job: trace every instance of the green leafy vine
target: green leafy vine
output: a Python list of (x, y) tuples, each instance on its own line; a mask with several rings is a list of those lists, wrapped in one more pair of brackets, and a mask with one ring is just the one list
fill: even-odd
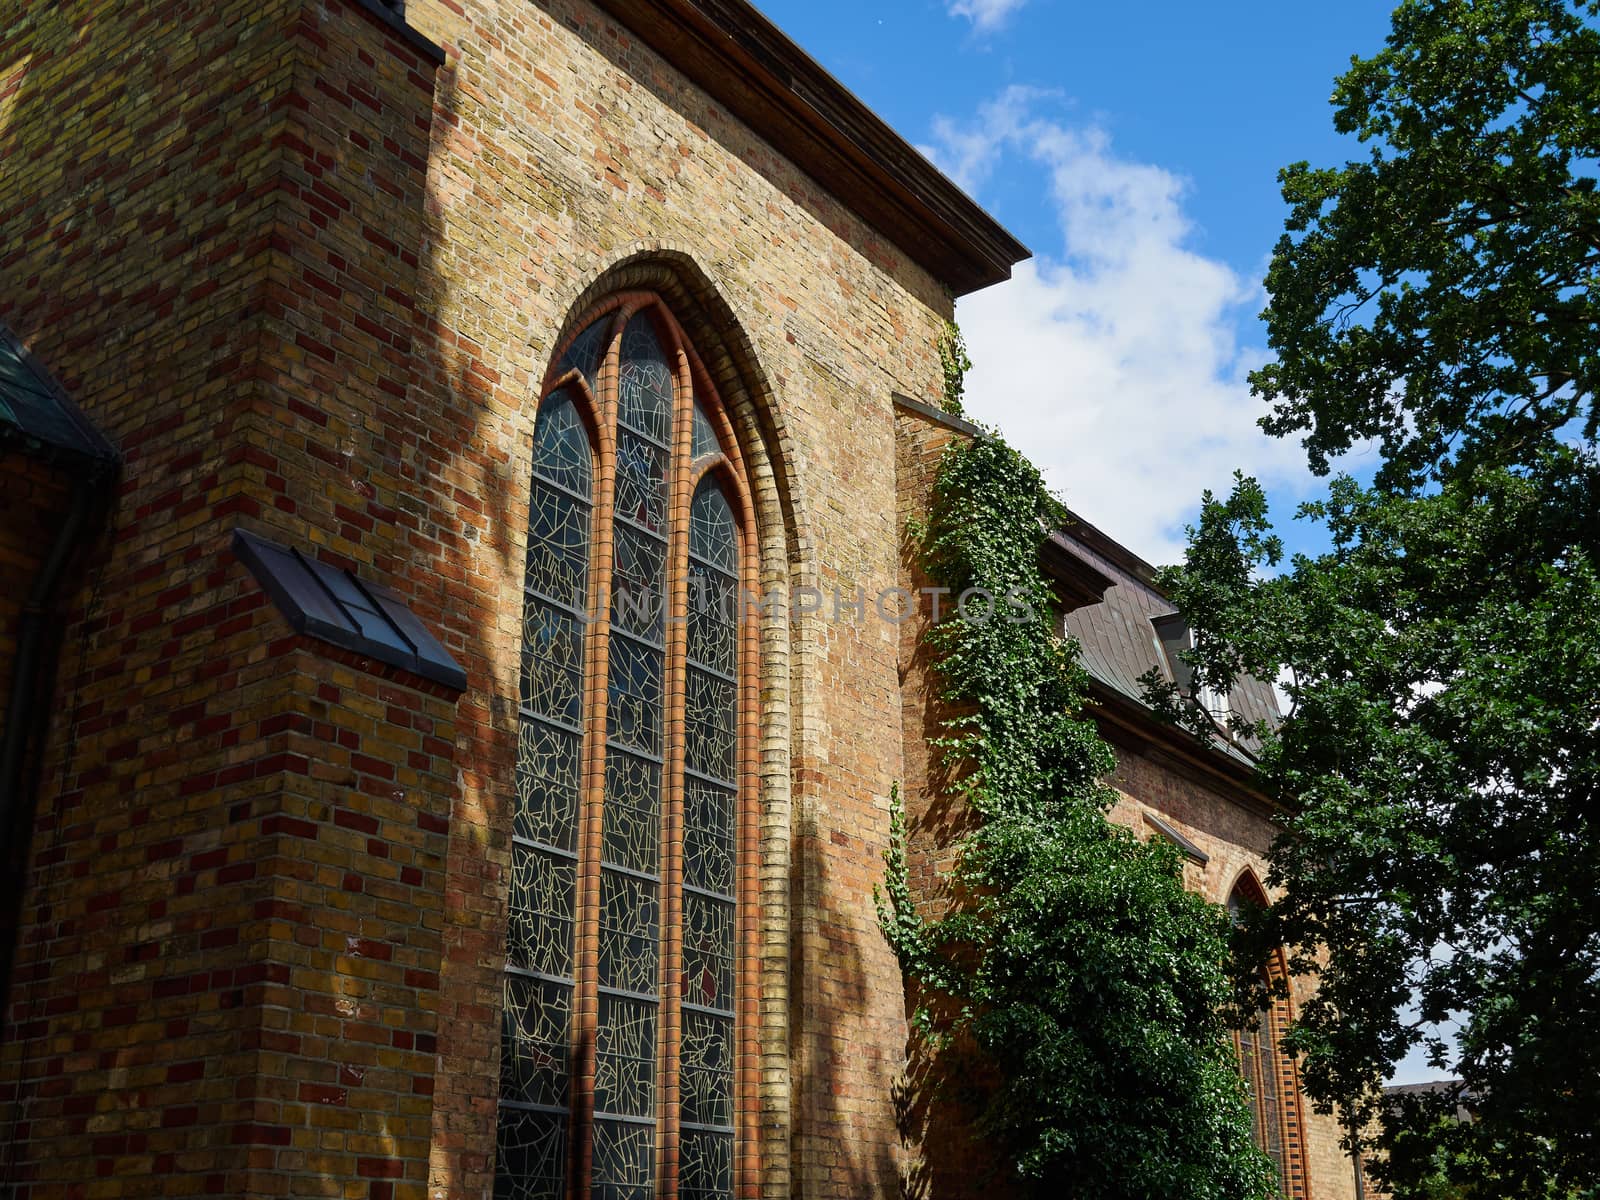
[(907, 871), (905, 817), (896, 791), (885, 889), (876, 896), (880, 926), (916, 989), (916, 1023), (947, 1045), (967, 1045), (983, 1064), (977, 1074), (995, 1081), (982, 1102), (980, 1131), (1001, 1149), (1014, 1177), (1033, 1195), (1126, 1200), (1256, 1200), (1276, 1194), (1268, 1161), (1252, 1146), (1250, 1122), (1224, 1021), (1228, 924), (1222, 910), (1183, 888), (1177, 851), (1165, 842), (1144, 843), (1106, 818), (1115, 794), (1103, 781), (1114, 765), (1111, 751), (1082, 711), (1085, 682), (1073, 644), (1053, 635), (1051, 587), (1039, 568), (1039, 544), (1063, 514), (1029, 461), (996, 438), (954, 443), (941, 464), (921, 541), (932, 580), (957, 594), (974, 587), (1002, 598), (987, 619), (946, 619), (927, 634), (936, 659), (939, 697), (951, 713), (938, 744), (959, 797), (978, 819), (959, 844), (952, 911), (933, 919), (918, 911)]
[(943, 375), (943, 410), (954, 416), (963, 416), (964, 410), (965, 376), (972, 366), (963, 337), (958, 325), (953, 321), (946, 321), (936, 342)]

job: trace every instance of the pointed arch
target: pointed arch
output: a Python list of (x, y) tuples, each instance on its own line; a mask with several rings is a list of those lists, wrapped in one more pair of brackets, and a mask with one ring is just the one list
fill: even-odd
[(1269, 904), (1265, 888), (1253, 867), (1246, 863), (1236, 874), (1226, 893), (1226, 901), (1231, 911), (1236, 902), (1247, 902), (1266, 908)]
[(759, 756), (750, 766), (749, 793), (758, 797), (759, 821), (748, 830), (758, 870), (759, 898), (740, 913), (752, 925), (740, 936), (759, 948), (759, 1008), (750, 1031), (759, 1030), (759, 1068), (750, 1087), (760, 1095), (759, 1111), (746, 1113), (751, 1128), (740, 1142), (770, 1177), (787, 1178), (793, 1141), (791, 1012), (788, 997), (796, 994), (789, 948), (804, 897), (796, 890), (797, 818), (793, 789), (793, 731), (808, 724), (816, 647), (792, 637), (789, 598), (797, 588), (820, 586), (809, 515), (813, 508), (797, 466), (800, 461), (772, 378), (721, 284), (690, 248), (651, 239), (634, 243), (572, 278), (563, 297), (569, 317), (555, 340), (542, 347), (554, 362), (584, 327), (585, 317), (622, 293), (641, 292), (655, 296), (678, 324), (683, 343), (696, 351), (690, 362), (691, 378), (703, 379), (721, 399), (724, 423), (717, 426), (739, 451), (753, 533), (747, 544), (751, 575), (764, 604), (758, 618), (746, 623), (750, 658), (759, 664), (760, 693), (749, 704), (759, 717)]
[[(693, 365), (721, 397), (764, 510), (769, 498), (781, 520), (785, 556), (792, 566), (793, 583), (810, 584), (814, 568), (806, 556), (812, 543), (807, 515), (811, 507), (797, 472), (795, 446), (774, 387), (753, 342), (719, 285), (690, 250), (664, 241), (637, 242), (574, 283), (564, 307), (571, 316), (555, 341), (561, 349), (586, 325), (592, 314), (626, 293), (654, 294), (673, 317), (687, 345), (699, 351)], [(770, 474), (770, 497), (760, 484)], [(771, 524), (769, 514), (763, 511), (763, 524)]]
[[(1304, 1109), (1296, 1061), (1281, 1049), (1281, 1040), (1293, 1017), (1286, 957), (1282, 947), (1274, 947), (1262, 969), (1262, 981), (1269, 1001), (1255, 1023), (1235, 1030), (1233, 1036), (1240, 1071), (1245, 1083), (1257, 1145), (1274, 1160), (1284, 1200), (1309, 1200), (1310, 1190), (1306, 1167)], [(1225, 901), (1237, 921), (1241, 906), (1265, 907), (1269, 903), (1264, 886), (1253, 868), (1247, 864), (1236, 874)]]
[[(774, 553), (787, 560), (787, 525), (766, 505), (750, 458), (770, 466), (762, 439), (741, 436), (740, 419), (669, 303), (656, 291), (632, 287), (602, 296), (570, 322), (544, 374), (535, 426), (527, 579), (541, 581), (561, 566), (566, 607), (553, 617), (547, 588), (528, 586), (524, 624), (523, 745), (535, 745), (547, 726), (559, 735), (578, 787), (564, 791), (564, 826), (517, 824), (503, 1023), (497, 1193), (542, 1200), (599, 1191), (730, 1199), (758, 1188), (776, 1094), (762, 1068), (772, 1029), (760, 1002), (771, 960), (787, 956), (763, 931), (773, 925), (774, 889), (763, 887), (770, 851), (774, 791), (761, 684), (766, 665), (785, 651), (764, 605), (761, 624), (743, 618)], [(594, 468), (593, 487), (563, 490), (551, 481), (544, 447), (558, 442)], [(517, 819), (550, 799), (550, 772), (520, 761)], [(583, 536), (541, 515), (545, 507), (593, 499)], [(542, 959), (524, 952), (525, 944), (548, 948)], [(544, 693), (561, 693), (554, 718)], [(714, 592), (714, 608), (694, 601)]]

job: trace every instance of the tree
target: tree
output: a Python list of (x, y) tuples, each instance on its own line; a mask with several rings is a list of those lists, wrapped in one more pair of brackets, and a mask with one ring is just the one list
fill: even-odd
[(1251, 1144), (1251, 1124), (1225, 1020), (1228, 919), (1222, 910), (1183, 888), (1178, 851), (1161, 839), (1147, 844), (1109, 822), (1111, 751), (1082, 711), (1084, 679), (1074, 646), (1051, 635), (1052, 592), (1039, 567), (1040, 543), (1062, 515), (1029, 462), (996, 438), (952, 445), (940, 468), (924, 542), (929, 575), (958, 595), (973, 587), (1009, 601), (986, 619), (949, 619), (930, 631), (942, 697), (952, 714), (942, 746), (977, 827), (961, 841), (954, 885), (962, 903), (944, 917), (927, 921), (916, 911), (907, 876), (903, 826), (897, 812), (879, 921), (917, 990), (919, 1026), (972, 1049), (988, 1087), (981, 1123), (1029, 1194), (1085, 1200), (1266, 1200), (1273, 1192), (1271, 1163)]
[[(1351, 447), (1376, 443), (1380, 464), (1370, 486), (1343, 474), (1301, 516), (1327, 526), (1332, 550), (1284, 563), (1259, 485), (1240, 477), (1226, 501), (1207, 495), (1183, 565), (1166, 573), (1166, 586), (1196, 628), (1197, 682), (1224, 689), (1242, 672), (1284, 679), (1292, 708), (1279, 730), (1264, 730), (1263, 778), (1292, 812), (1273, 851), (1270, 884), (1282, 894), (1246, 937), (1253, 953), (1281, 941), (1318, 983), (1289, 1035), (1314, 1102), (1341, 1111), (1350, 1130), (1376, 1129), (1396, 1195), (1593, 1196), (1600, 1173), (1600, 749), (1600, 491), (1595, 394), (1600, 365), (1600, 57), (1599, 4), (1532, 0), (1407, 0), (1395, 13), (1386, 49), (1352, 65), (1335, 89), (1336, 127), (1368, 144), (1368, 157), (1335, 169), (1293, 165), (1280, 175), (1290, 213), (1268, 275), (1267, 329), (1276, 360), (1251, 377), (1270, 434), (1302, 437), (1312, 469), (1322, 475)], [(1383, 1104), (1375, 1086), (1417, 1044), (1461, 1086), (1417, 1103)], [(1476, 1117), (1466, 1126), (1445, 1119), (1466, 1096)]]

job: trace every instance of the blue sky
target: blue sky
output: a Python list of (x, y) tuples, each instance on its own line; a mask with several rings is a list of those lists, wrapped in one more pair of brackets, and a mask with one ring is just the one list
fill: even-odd
[[(835, 0), (763, 0), (764, 11), (845, 84), (960, 183), (1036, 254), (1010, 281), (962, 300), (957, 310), (975, 365), (968, 381), (968, 413), (1024, 448), (1079, 513), (1157, 564), (1178, 560), (1203, 489), (1226, 490), (1236, 466), (1263, 479), (1289, 549), (1321, 548), (1322, 538), (1287, 521), (1296, 502), (1318, 491), (1296, 444), (1268, 440), (1254, 425), (1263, 408), (1249, 393), (1243, 375), (1266, 358), (1261, 279), (1285, 216), (1275, 173), (1290, 161), (1335, 164), (1365, 152), (1334, 132), (1328, 96), (1351, 56), (1375, 53), (1388, 31), (1391, 0), (1301, 2), (1089, 4), (1052, 0), (927, 0), (893, 5)], [(1398, 1083), (1439, 1077), (1414, 1053), (1395, 1072)], [(1374, 464), (1357, 453), (1341, 465), (1361, 476)]]
[[(832, 0), (765, 0), (763, 10), (844, 83), (965, 187), (1036, 254), (1012, 281), (962, 300), (958, 312), (976, 366), (969, 380), (969, 413), (1025, 448), (1079, 513), (1157, 564), (1177, 559), (1204, 487), (1225, 490), (1236, 466), (1262, 478), (1282, 522), (1313, 488), (1296, 445), (1270, 442), (1253, 425), (1262, 408), (1249, 394), (1243, 375), (1266, 357), (1260, 281), (1284, 217), (1275, 172), (1289, 162), (1335, 163), (1362, 154), (1363, 148), (1334, 134), (1328, 100), (1334, 79), (1353, 55), (1375, 52), (1387, 32), (1391, 0), (1343, 0), (1335, 4), (1240, 2), (1211, 6), (1153, 0), (1137, 5), (1035, 0), (923, 0), (893, 5)], [(1285, 528), (1292, 549), (1315, 540)]]

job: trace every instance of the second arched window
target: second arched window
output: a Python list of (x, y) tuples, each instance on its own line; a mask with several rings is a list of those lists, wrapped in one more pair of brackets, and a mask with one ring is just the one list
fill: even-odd
[(496, 1195), (507, 1199), (730, 1200), (755, 1171), (749, 1130), (753, 1080), (752, 964), (739, 901), (751, 823), (740, 813), (750, 789), (754, 688), (752, 629), (740, 617), (752, 570), (753, 519), (732, 427), (699, 360), (659, 298), (638, 294), (616, 297), (582, 322), (550, 371), (535, 423), (523, 613), (518, 755), (512, 821), (512, 866), (503, 1003)]
[[(1296, 1067), (1293, 1059), (1281, 1049), (1281, 1040), (1289, 1022), (1288, 1001), (1278, 987), (1287, 977), (1281, 950), (1274, 952), (1263, 971), (1262, 981), (1271, 1003), (1254, 1022), (1234, 1031), (1233, 1037), (1257, 1146), (1270, 1157), (1276, 1170), (1279, 1189), (1285, 1200), (1306, 1200), (1307, 1193), (1300, 1097)], [(1266, 897), (1252, 875), (1246, 874), (1238, 880), (1228, 899), (1228, 909), (1235, 922), (1242, 922), (1244, 908), (1266, 905)]]

